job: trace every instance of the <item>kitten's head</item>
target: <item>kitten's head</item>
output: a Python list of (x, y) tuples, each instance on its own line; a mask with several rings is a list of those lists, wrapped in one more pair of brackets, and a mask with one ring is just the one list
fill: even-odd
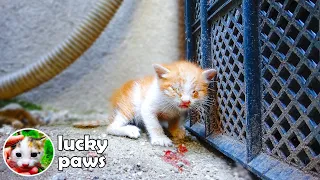
[(172, 99), (172, 104), (177, 107), (181, 110), (185, 110), (204, 100), (207, 96), (208, 92), (208, 86), (215, 76), (216, 76), (217, 72), (215, 69), (208, 69), (204, 70), (192, 63), (184, 61), (180, 61), (173, 64), (168, 65), (164, 65), (154, 64), (153, 66), (157, 75), (157, 77), (160, 89), (171, 101)]
[(15, 162), (18, 167), (23, 169), (27, 169), (38, 165), (40, 162), (43, 155), (44, 146), (46, 138), (36, 139), (30, 137), (26, 137), (21, 141), (19, 142), (14, 146), (10, 156), (11, 160), (11, 161)]

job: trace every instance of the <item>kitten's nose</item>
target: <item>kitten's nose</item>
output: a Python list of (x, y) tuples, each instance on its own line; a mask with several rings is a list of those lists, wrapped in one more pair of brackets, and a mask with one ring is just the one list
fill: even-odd
[(181, 98), (181, 102), (180, 106), (179, 104), (180, 108), (185, 108), (183, 109), (189, 108), (190, 104), (191, 104), (190, 97), (187, 95), (183, 95)]
[(181, 98), (181, 104), (185, 106), (189, 106), (191, 102), (190, 101), (190, 97), (186, 95), (183, 95)]
[(29, 164), (22, 164), (23, 167), (29, 167)]

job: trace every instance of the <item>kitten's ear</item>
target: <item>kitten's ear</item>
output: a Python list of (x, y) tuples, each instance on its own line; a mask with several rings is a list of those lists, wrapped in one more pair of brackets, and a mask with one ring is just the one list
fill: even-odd
[(47, 139), (46, 137), (43, 137), (40, 141), (42, 145), (44, 145)]
[(166, 78), (168, 73), (170, 72), (168, 69), (163, 66), (159, 64), (153, 64), (153, 67), (159, 79), (160, 78)]
[(47, 139), (48, 138), (44, 136), (40, 138), (31, 138), (31, 141), (37, 141), (41, 143), (42, 144), (44, 144)]
[(208, 70), (204, 70), (202, 73), (203, 76), (206, 82), (206, 83), (210, 83), (216, 75), (217, 73), (218, 72), (214, 69), (206, 69)]

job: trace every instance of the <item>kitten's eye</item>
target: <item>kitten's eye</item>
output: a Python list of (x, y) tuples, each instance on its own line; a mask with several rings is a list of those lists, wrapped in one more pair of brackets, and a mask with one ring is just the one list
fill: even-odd
[(17, 158), (18, 157), (21, 157), (21, 153), (16, 153)]
[(174, 87), (171, 87), (172, 90), (176, 92), (178, 91), (178, 89)]
[(31, 153), (31, 157), (37, 157), (37, 154), (39, 153)]
[(194, 89), (193, 93), (193, 97), (196, 97), (194, 98), (198, 97), (199, 94), (197, 90), (196, 92)]

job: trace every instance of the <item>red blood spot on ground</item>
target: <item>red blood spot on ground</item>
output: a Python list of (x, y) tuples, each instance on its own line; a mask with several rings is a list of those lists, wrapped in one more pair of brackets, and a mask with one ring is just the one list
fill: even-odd
[(165, 152), (163, 156), (162, 157), (163, 160), (168, 163), (177, 168), (178, 168), (179, 172), (181, 172), (183, 171), (183, 167), (188, 166), (190, 165), (189, 161), (184, 158), (184, 153), (186, 153), (188, 151), (185, 145), (184, 144), (180, 144), (177, 148), (177, 150), (175, 151), (167, 150), (163, 152)]
[(180, 144), (178, 147), (178, 152), (182, 154), (186, 153), (187, 151), (188, 153), (188, 150), (184, 144)]
[(90, 151), (87, 153), (87, 157), (96, 157), (97, 155), (97, 153), (92, 151)]

